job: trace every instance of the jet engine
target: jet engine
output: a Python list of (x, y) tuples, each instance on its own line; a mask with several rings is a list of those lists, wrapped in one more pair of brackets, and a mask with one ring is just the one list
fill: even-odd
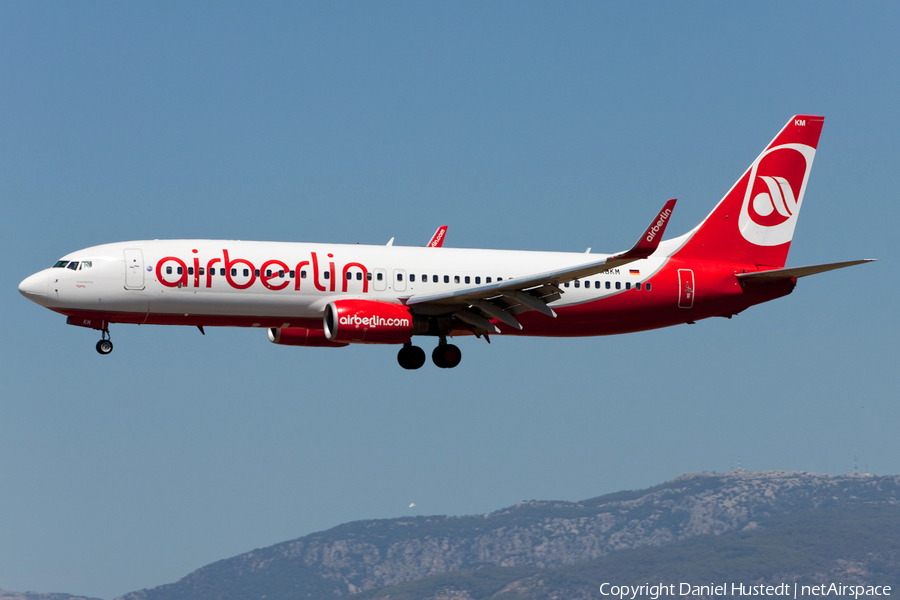
[(318, 347), (340, 347), (347, 346), (347, 343), (341, 343), (333, 342), (326, 338), (323, 331), (300, 328), (268, 328), (268, 334), (269, 340), (274, 343), (280, 345)]
[(400, 344), (409, 342), (412, 335), (420, 332), (419, 321), (405, 305), (369, 300), (348, 299), (333, 301), (326, 306), (324, 320), (324, 335), (331, 342), (356, 343)]

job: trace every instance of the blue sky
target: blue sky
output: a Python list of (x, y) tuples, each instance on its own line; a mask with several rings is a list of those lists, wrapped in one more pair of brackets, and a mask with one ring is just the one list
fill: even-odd
[[(105, 598), (173, 581), (209, 562), (357, 519), (488, 512), (525, 499), (577, 499), (653, 485), (685, 472), (743, 467), (845, 473), (855, 460), (878, 475), (900, 473), (896, 249), (898, 132), (898, 6), (894, 3), (690, 3), (268, 3), (6, 3), (0, 5), (0, 246), (5, 260), (0, 347), (0, 588), (88, 594)], [(803, 280), (791, 296), (725, 319), (613, 338), (462, 340), (463, 362), (458, 369), (405, 372), (396, 365), (396, 348), (292, 349), (271, 345), (261, 331), (115, 326), (116, 352), (103, 358), (94, 351), (96, 332), (75, 327), (17, 294), (17, 282), (71, 251), (105, 242), (153, 238), (208, 238), (424, 244), (438, 224), (449, 224), (447, 246), (611, 252), (628, 248), (666, 199), (679, 197), (668, 235), (682, 234), (702, 219), (792, 114), (823, 114), (826, 120), (788, 265), (874, 257), (881, 262)]]

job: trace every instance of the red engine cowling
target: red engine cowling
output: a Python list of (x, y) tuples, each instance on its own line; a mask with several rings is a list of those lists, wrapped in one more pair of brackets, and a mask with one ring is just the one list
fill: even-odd
[(269, 340), (276, 344), (294, 346), (321, 347), (343, 347), (349, 345), (346, 343), (341, 343), (333, 342), (327, 339), (323, 331), (313, 330), (302, 328), (268, 328), (268, 334)]
[(330, 302), (326, 307), (324, 319), (324, 335), (333, 342), (396, 344), (409, 342), (415, 328), (415, 319), (407, 306), (377, 301), (348, 299)]

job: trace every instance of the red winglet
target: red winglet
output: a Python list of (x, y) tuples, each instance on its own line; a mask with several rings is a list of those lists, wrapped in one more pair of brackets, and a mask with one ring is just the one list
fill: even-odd
[(427, 245), (427, 247), (438, 248), (442, 246), (448, 227), (447, 225), (441, 225), (436, 231)]
[(645, 258), (651, 255), (657, 248), (661, 240), (669, 219), (673, 211), (677, 199), (672, 199), (667, 202), (635, 245), (628, 251), (613, 258), (627, 258), (632, 259)]

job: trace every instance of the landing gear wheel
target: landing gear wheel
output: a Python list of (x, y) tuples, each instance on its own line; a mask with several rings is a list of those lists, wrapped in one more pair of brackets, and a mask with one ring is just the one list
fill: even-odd
[(439, 344), (432, 353), (432, 359), (435, 365), (441, 368), (454, 368), (461, 362), (461, 352), (457, 346), (450, 344)]
[(400, 350), (397, 357), (400, 366), (408, 370), (413, 370), (418, 369), (423, 366), (426, 359), (425, 353), (420, 347), (414, 346), (411, 344), (405, 344)]
[(97, 342), (96, 347), (97, 352), (103, 355), (107, 355), (111, 353), (113, 349), (113, 345), (111, 341), (107, 339), (103, 339)]

